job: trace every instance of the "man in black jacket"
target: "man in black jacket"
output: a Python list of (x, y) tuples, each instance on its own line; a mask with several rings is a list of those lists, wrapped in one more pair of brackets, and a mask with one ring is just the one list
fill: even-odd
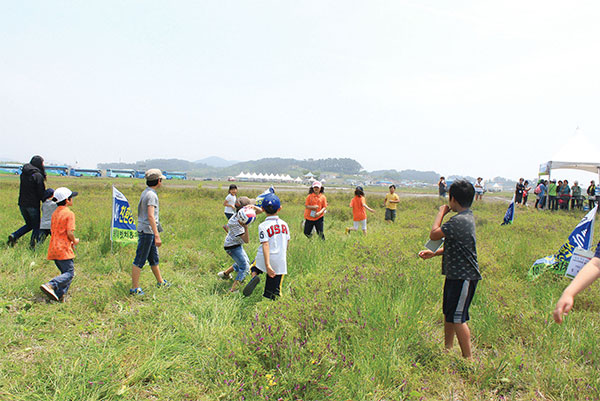
[(13, 246), (20, 237), (31, 231), (30, 247), (34, 248), (39, 239), (40, 229), (40, 204), (43, 198), (45, 187), (46, 174), (42, 157), (36, 155), (31, 159), (30, 163), (24, 165), (22, 171), (20, 178), (20, 189), (18, 202), (20, 210), (26, 224), (8, 236), (8, 245)]

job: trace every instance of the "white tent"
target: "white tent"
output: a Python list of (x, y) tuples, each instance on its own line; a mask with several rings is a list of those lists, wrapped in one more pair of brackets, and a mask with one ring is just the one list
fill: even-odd
[(551, 179), (551, 174), (553, 169), (572, 169), (586, 171), (591, 173), (598, 174), (600, 183), (600, 163), (590, 163), (574, 162), (552, 161), (547, 162), (547, 163), (540, 165), (539, 175), (548, 175)]

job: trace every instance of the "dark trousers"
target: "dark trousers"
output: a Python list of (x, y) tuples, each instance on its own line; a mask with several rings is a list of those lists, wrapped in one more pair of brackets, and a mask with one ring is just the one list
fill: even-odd
[(310, 238), (312, 235), (313, 226), (315, 228), (317, 233), (322, 240), (324, 240), (325, 239), (323, 231), (324, 223), (324, 217), (322, 217), (317, 220), (314, 221), (310, 220), (305, 220), (304, 230), (304, 234)]
[(558, 209), (558, 205), (557, 198), (556, 196), (549, 195), (549, 202), (548, 209), (551, 210), (556, 210)]
[(30, 242), (30, 247), (33, 248), (39, 240), (40, 230), (40, 219), (41, 215), (39, 207), (24, 207), (20, 206), (20, 210), (24, 220), (25, 224), (16, 231), (12, 233), (13, 238), (16, 240), (28, 233), (30, 231), (32, 231)]

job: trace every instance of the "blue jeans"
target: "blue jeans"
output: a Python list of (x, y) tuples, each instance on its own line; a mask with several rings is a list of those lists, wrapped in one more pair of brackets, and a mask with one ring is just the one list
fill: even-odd
[(52, 279), (49, 283), (53, 288), (56, 294), (59, 299), (66, 294), (68, 290), (72, 280), (74, 276), (74, 263), (72, 258), (67, 260), (54, 260), (56, 265), (62, 274)]
[(250, 266), (248, 257), (242, 245), (240, 245), (235, 247), (226, 249), (225, 250), (230, 257), (234, 260), (233, 270), (237, 272), (235, 280), (238, 281), (243, 281), (249, 271)]
[(158, 250), (155, 244), (155, 238), (154, 234), (138, 232), (138, 243), (137, 247), (136, 254), (133, 264), (141, 269), (145, 264), (147, 260), (151, 267), (156, 266), (159, 264), (159, 257)]
[(16, 231), (11, 234), (14, 238), (16, 240), (28, 233), (30, 231), (32, 231), (30, 242), (30, 247), (34, 247), (39, 240), (40, 230), (40, 221), (41, 215), (39, 207), (26, 207), (20, 206), (20, 210), (22, 215), (25, 222), (25, 225), (21, 227)]

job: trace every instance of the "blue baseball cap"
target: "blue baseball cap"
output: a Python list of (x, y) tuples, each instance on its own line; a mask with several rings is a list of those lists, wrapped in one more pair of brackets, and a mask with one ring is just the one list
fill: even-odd
[(279, 209), (281, 205), (280, 200), (274, 193), (268, 193), (270, 194), (266, 194), (262, 201), (261, 205), (265, 212), (269, 214), (273, 214), (277, 212)]

